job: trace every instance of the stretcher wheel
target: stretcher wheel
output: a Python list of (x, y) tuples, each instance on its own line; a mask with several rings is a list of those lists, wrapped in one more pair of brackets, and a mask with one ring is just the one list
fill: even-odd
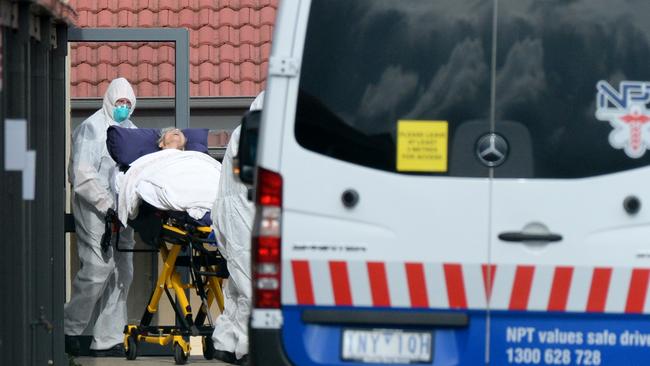
[(174, 354), (175, 364), (179, 365), (183, 365), (187, 363), (188, 357), (188, 356), (184, 351), (181, 345), (177, 343), (174, 346)]
[(203, 353), (204, 357), (206, 360), (210, 360), (214, 359), (215, 353), (214, 343), (211, 336), (205, 336), (204, 335), (202, 344), (203, 346)]
[(137, 342), (134, 337), (134, 336), (130, 335), (127, 339), (128, 348), (129, 349), (125, 350), (127, 360), (135, 360), (137, 356)]

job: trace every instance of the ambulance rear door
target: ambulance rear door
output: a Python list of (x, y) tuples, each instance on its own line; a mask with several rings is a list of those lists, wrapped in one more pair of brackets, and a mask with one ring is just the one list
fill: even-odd
[(492, 2), (470, 0), (436, 1), (312, 0), (308, 21), (300, 66), (300, 80), (287, 84), (270, 76), (269, 95), (287, 95), (287, 115), (294, 120), (285, 121), (280, 171), (283, 187), (282, 246), (282, 341), (287, 356), (296, 365), (408, 364), (412, 363), (474, 365), (485, 360), (486, 304), (483, 269), (488, 260), (489, 169), (479, 163), (474, 154), (474, 142), (479, 135), (489, 131)]
[(491, 189), (490, 270), (490, 364), (581, 365), (645, 365), (650, 357), (650, 301), (647, 287), (650, 270), (650, 113), (650, 69), (647, 61), (650, 57), (650, 4), (645, 0), (572, 1), (500, 0), (498, 4), (494, 135), (477, 142), (477, 153), (496, 148), (504, 157), (495, 166)]

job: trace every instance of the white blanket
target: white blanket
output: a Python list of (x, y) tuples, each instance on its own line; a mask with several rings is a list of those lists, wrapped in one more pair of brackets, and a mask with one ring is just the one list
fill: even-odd
[(200, 219), (210, 210), (216, 201), (221, 169), (221, 164), (207, 154), (193, 151), (182, 151), (174, 149), (167, 149), (146, 155), (133, 162), (126, 173), (120, 173), (116, 178), (116, 190), (118, 194), (118, 216), (123, 225), (127, 226), (127, 220), (137, 217), (140, 201), (144, 200), (153, 206), (163, 210), (185, 211), (193, 218)]

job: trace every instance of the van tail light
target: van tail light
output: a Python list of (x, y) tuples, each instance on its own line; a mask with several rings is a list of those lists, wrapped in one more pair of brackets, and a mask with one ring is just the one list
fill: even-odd
[(282, 196), (282, 177), (277, 173), (258, 167), (258, 172), (256, 188), (256, 216), (253, 224), (252, 247), (253, 258), (252, 263), (253, 285), (254, 308), (279, 309), (281, 302), (280, 290), (281, 284), (281, 238)]
[(279, 174), (262, 168), (258, 168), (257, 193), (257, 204), (261, 206), (274, 206), (280, 208), (282, 207), (282, 178)]

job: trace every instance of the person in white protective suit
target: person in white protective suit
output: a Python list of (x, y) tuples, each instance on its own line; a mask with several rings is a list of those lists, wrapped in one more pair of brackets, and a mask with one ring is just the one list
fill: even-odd
[[(129, 128), (137, 128), (129, 119), (135, 108), (136, 99), (133, 89), (125, 78), (116, 78), (110, 84), (103, 99), (103, 106), (74, 130), (72, 137), (72, 150), (69, 167), (69, 180), (73, 188), (72, 207), (75, 222), (78, 254), (81, 266), (72, 283), (71, 299), (64, 307), (64, 329), (67, 352), (73, 354), (78, 352), (78, 339), (72, 336), (92, 335), (91, 354), (97, 356), (124, 356), (123, 329), (127, 322), (126, 300), (133, 275), (132, 253), (118, 252), (112, 246), (106, 251), (102, 250), (100, 242), (105, 229), (105, 217), (109, 209), (115, 209), (116, 198), (110, 183), (115, 173), (116, 164), (107, 151), (106, 140), (108, 127), (114, 125)], [(127, 227), (120, 232), (120, 248), (132, 249), (134, 245), (133, 230)]]
[[(216, 352), (215, 357), (225, 362), (237, 364), (244, 364), (247, 358), (249, 342), (247, 325), (251, 307), (251, 293), (252, 289), (250, 264), (251, 258), (251, 239), (252, 223), (254, 216), (254, 204), (247, 199), (247, 187), (233, 173), (233, 158), (237, 155), (241, 125), (233, 131), (224, 156), (217, 198), (212, 213), (213, 224), (220, 250), (223, 256), (227, 261), (227, 265), (230, 275), (224, 286), (224, 312), (217, 318), (212, 338)], [(263, 90), (255, 99), (249, 110), (262, 110), (264, 94)]]

